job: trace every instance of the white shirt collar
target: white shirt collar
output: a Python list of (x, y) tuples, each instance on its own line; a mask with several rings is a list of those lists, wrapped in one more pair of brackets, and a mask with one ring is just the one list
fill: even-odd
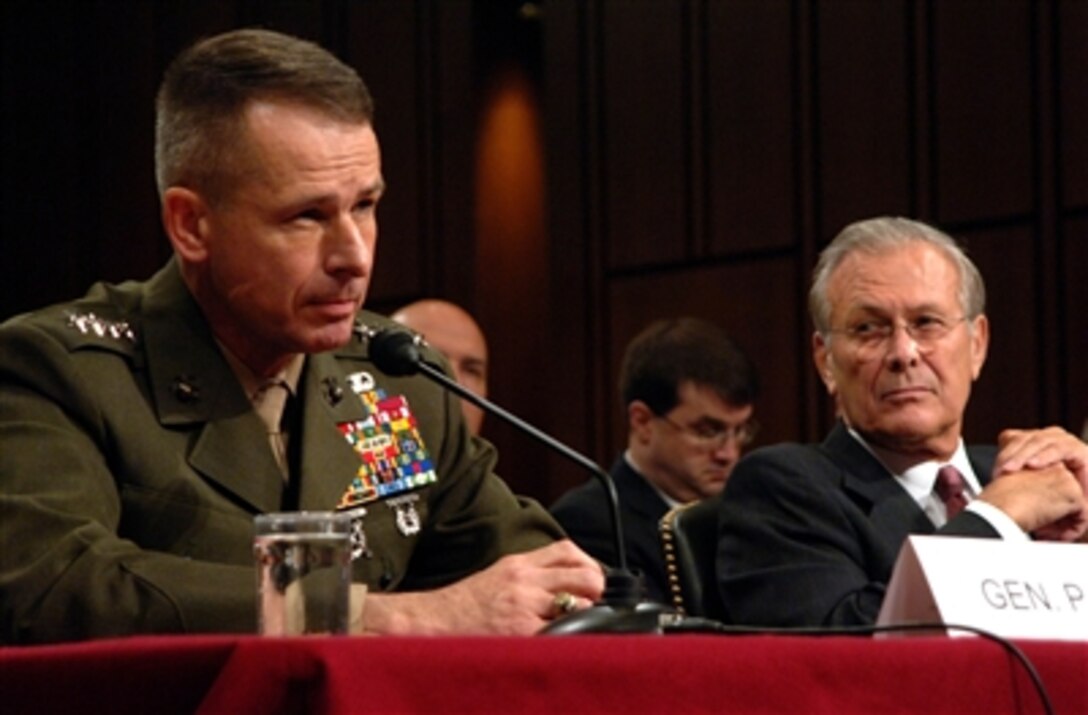
[(981, 484), (970, 463), (962, 438), (958, 442), (957, 448), (949, 461), (943, 462), (928, 460), (911, 466), (900, 473), (894, 472), (858, 432), (851, 427), (846, 426), (850, 435), (882, 464), (888, 472), (907, 492), (918, 505), (938, 524), (943, 524), (945, 519), (944, 506), (933, 492), (938, 470), (943, 466), (950, 464), (960, 471), (966, 481), (969, 498), (973, 498), (981, 492)]
[(966, 509), (983, 518), (1006, 540), (1025, 541), (1030, 537), (1022, 531), (1009, 516), (993, 505), (974, 498), (982, 491), (981, 484), (970, 463), (961, 439), (950, 461), (943, 463), (929, 461), (914, 465), (900, 474), (893, 473), (878, 455), (854, 429), (847, 427), (852, 437), (876, 458), (908, 493), (938, 528), (947, 523), (946, 507), (932, 490), (940, 467), (949, 464), (955, 466), (965, 478), (970, 502)]

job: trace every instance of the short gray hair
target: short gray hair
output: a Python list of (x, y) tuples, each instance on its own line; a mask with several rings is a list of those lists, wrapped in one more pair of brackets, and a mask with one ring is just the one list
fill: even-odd
[(926, 243), (943, 252), (955, 266), (960, 277), (958, 300), (966, 318), (972, 319), (984, 313), (985, 307), (985, 287), (980, 272), (957, 242), (946, 234), (922, 222), (899, 217), (879, 217), (848, 224), (822, 252), (813, 273), (813, 280), (809, 295), (809, 309), (816, 330), (826, 338), (830, 335), (831, 306), (827, 296), (828, 283), (832, 274), (850, 254), (858, 252), (874, 255), (903, 247), (914, 242)]
[(241, 127), (245, 109), (256, 100), (276, 100), (299, 103), (345, 123), (368, 124), (373, 123), (373, 102), (368, 90), (356, 71), (316, 44), (276, 32), (259, 29), (241, 29), (205, 39), (181, 53), (167, 68), (157, 99), (155, 159), (157, 184), (161, 195), (168, 187), (178, 185), (202, 191), (210, 201), (219, 199), (239, 173), (246, 149)]

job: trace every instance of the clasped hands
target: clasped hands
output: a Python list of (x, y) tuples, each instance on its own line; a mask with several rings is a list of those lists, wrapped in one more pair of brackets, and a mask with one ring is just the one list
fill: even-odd
[(1088, 444), (1058, 426), (1032, 430), (1009, 429), (1002, 432), (998, 439), (999, 452), (994, 466), (993, 480), (978, 497), (1003, 510), (1026, 532), (1039, 539), (1070, 542), (1085, 539), (1088, 534)]

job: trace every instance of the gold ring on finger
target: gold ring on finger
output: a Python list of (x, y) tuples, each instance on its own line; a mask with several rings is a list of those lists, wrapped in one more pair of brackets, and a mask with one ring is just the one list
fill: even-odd
[(575, 596), (569, 592), (561, 591), (554, 596), (552, 603), (554, 609), (558, 615), (563, 615), (571, 613), (577, 609), (577, 600)]

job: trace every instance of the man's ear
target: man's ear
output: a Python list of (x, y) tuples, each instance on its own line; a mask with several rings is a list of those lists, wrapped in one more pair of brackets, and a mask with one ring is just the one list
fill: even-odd
[(832, 396), (836, 395), (837, 387), (831, 363), (832, 358), (830, 348), (819, 331), (815, 331), (812, 339), (813, 353), (813, 358), (816, 369), (828, 392)]
[(635, 400), (628, 404), (627, 411), (629, 426), (629, 433), (631, 437), (646, 442), (649, 438), (649, 428), (655, 415), (648, 405), (640, 400)]
[(162, 214), (164, 229), (177, 255), (186, 263), (200, 263), (207, 257), (208, 217), (209, 210), (206, 202), (199, 194), (189, 189), (175, 186), (167, 189), (162, 197)]
[(971, 326), (970, 341), (972, 376), (973, 380), (977, 380), (980, 374), (988, 353), (989, 337), (989, 326), (987, 316), (979, 315), (974, 320)]

